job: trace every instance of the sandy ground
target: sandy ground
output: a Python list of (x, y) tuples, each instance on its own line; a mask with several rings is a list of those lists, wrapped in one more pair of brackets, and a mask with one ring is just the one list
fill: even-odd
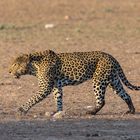
[[(115, 1), (111, 0), (97, 0), (93, 1), (87, 0), (72, 1), (62, 0), (45, 1), (43, 0), (32, 0), (28, 1), (24, 0), (1, 0), (0, 3), (0, 140), (19, 140), (23, 139), (30, 140), (46, 140), (80, 140), (93, 139), (106, 140), (110, 139), (117, 140), (140, 140), (140, 92), (126, 89), (133, 100), (136, 110), (136, 115), (123, 115), (126, 110), (127, 112), (127, 106), (118, 96), (113, 93), (111, 89), (107, 89), (106, 96), (106, 105), (96, 116), (86, 115), (86, 111), (89, 106), (94, 107), (95, 99), (92, 87), (91, 80), (77, 86), (64, 88), (64, 109), (66, 113), (62, 120), (55, 120), (46, 116), (45, 113), (54, 111), (55, 109), (54, 101), (52, 95), (32, 108), (26, 116), (17, 117), (17, 108), (21, 105), (38, 90), (37, 79), (31, 76), (25, 76), (18, 80), (8, 74), (8, 68), (12, 59), (22, 53), (28, 53), (34, 51), (40, 51), (50, 49), (56, 52), (92, 51), (99, 50), (107, 52), (113, 55), (120, 63), (124, 70), (124, 71), (130, 82), (136, 85), (140, 85), (140, 19), (140, 5), (139, 0), (129, 0), (125, 1), (119, 0)], [(49, 28), (48, 25), (54, 26)]]

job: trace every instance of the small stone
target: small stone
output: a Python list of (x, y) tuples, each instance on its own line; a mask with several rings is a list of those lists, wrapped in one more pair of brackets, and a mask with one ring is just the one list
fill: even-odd
[(37, 115), (32, 116), (35, 118), (37, 118)]
[(93, 106), (88, 106), (85, 108), (89, 109), (94, 107)]
[(45, 27), (46, 29), (51, 28), (55, 27), (54, 26), (54, 24), (46, 24)]
[(50, 115), (51, 117), (50, 112), (45, 112), (45, 116), (48, 117), (50, 117)]
[(69, 20), (70, 17), (67, 15), (63, 18), (66, 20)]
[(67, 41), (71, 38), (67, 37), (66, 40)]

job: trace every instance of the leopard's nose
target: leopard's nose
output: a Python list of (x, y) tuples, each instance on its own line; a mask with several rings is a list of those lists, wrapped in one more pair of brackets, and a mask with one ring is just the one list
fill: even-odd
[(13, 71), (9, 70), (9, 74), (10, 73)]

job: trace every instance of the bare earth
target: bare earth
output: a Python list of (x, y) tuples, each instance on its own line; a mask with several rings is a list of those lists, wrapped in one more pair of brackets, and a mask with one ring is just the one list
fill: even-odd
[(51, 112), (55, 110), (54, 100), (52, 94), (43, 101), (32, 108), (26, 116), (17, 116), (17, 108), (21, 105), (38, 90), (37, 79), (31, 76), (25, 76), (18, 80), (8, 74), (8, 68), (12, 59), (21, 53), (28, 53), (34, 51), (40, 51), (50, 49), (56, 52), (92, 51), (99, 50), (107, 52), (113, 55), (120, 63), (124, 70), (124, 71), (130, 82), (136, 85), (140, 85), (140, 4), (139, 0), (129, 0), (125, 1), (119, 0), (93, 0), (95, 1), (87, 0), (58, 0), (45, 0), (17, 0), (1, 0), (0, 3), (0, 140), (82, 140), (106, 140), (110, 139), (115, 140), (140, 140), (140, 91), (132, 91), (126, 88), (130, 96), (131, 96), (136, 109), (136, 115), (124, 115), (124, 112), (127, 111), (127, 105), (115, 94), (108, 87), (106, 94), (106, 105), (96, 116), (86, 115), (87, 110), (94, 107), (95, 100), (91, 81), (89, 81), (77, 86), (64, 88), (64, 104), (65, 116), (60, 120), (56, 120), (53, 118), (46, 116), (47, 112)]

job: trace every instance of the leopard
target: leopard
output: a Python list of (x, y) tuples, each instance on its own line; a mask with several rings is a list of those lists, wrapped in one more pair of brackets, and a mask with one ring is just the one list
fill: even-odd
[(132, 100), (130, 96), (126, 91), (123, 86), (125, 86), (132, 90), (140, 90), (140, 86), (136, 86), (130, 83), (124, 73), (122, 68), (117, 60), (111, 55), (105, 52), (99, 51), (79, 52), (75, 52), (57, 53), (51, 50), (46, 50), (44, 51), (36, 52), (32, 52), (28, 54), (22, 54), (16, 57), (13, 61), (10, 66), (9, 71), (15, 78), (19, 79), (23, 75), (32, 75), (37, 77), (38, 81), (39, 91), (30, 98), (22, 105), (18, 108), (18, 112), (25, 115), (33, 106), (40, 102), (52, 93), (54, 97), (56, 106), (56, 112), (52, 115), (59, 116), (63, 111), (63, 87), (68, 86), (75, 86), (80, 84), (86, 81), (91, 79), (92, 81), (93, 92), (96, 99), (95, 102), (95, 107), (91, 111), (87, 111), (89, 114), (94, 115), (102, 109), (105, 104), (105, 95), (107, 87), (112, 88), (115, 93), (127, 104), (129, 110), (124, 113), (135, 114), (135, 108), (133, 104)]

